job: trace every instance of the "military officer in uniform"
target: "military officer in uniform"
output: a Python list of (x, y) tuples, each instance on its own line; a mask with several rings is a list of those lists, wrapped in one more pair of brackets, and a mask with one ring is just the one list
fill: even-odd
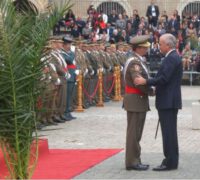
[(133, 37), (130, 41), (132, 48), (133, 52), (133, 56), (129, 58), (125, 64), (124, 70), (125, 92), (124, 98), (123, 102), (124, 108), (127, 112), (127, 126), (126, 143), (126, 147), (125, 164), (127, 170), (147, 170), (149, 167), (149, 165), (142, 164), (140, 156), (141, 154), (140, 140), (141, 140), (144, 124), (145, 123), (146, 113), (149, 109), (149, 103), (148, 94), (150, 90), (147, 85), (137, 86), (133, 83), (135, 78), (138, 76), (141, 76), (147, 79), (148, 77), (147, 67), (143, 63), (143, 57), (147, 52), (150, 45), (148, 41), (149, 37), (148, 35), (139, 36)]
[(70, 73), (70, 77), (71, 78), (67, 79), (67, 92), (66, 105), (66, 109), (64, 114), (66, 119), (69, 120), (76, 119), (76, 117), (72, 116), (71, 113), (72, 103), (74, 92), (76, 80), (76, 75), (78, 75), (78, 71), (76, 71), (75, 53), (71, 50), (71, 45), (73, 41), (73, 39), (69, 36), (64, 36), (62, 40), (63, 40), (63, 48), (61, 52), (61, 54), (64, 58), (67, 64), (68, 72)]
[(57, 84), (57, 89), (56, 106), (56, 112), (54, 116), (54, 121), (59, 122), (67, 120), (64, 115), (66, 105), (67, 79), (71, 78), (70, 77), (70, 73), (69, 75), (67, 68), (67, 63), (66, 63), (64, 58), (63, 57), (60, 53), (63, 46), (63, 41), (59, 38), (61, 37), (57, 37), (52, 40), (51, 41), (51, 45), (52, 49), (50, 52), (50, 54), (51, 58), (55, 65), (57, 73), (59, 76), (60, 82), (61, 83)]

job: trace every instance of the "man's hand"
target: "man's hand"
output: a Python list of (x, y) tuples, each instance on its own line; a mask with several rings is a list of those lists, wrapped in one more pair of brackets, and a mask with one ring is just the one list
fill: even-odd
[(148, 92), (149, 96), (155, 96), (156, 90), (156, 88), (154, 87), (150, 87), (149, 94)]
[(134, 84), (137, 85), (145, 85), (146, 83), (146, 79), (142, 78), (144, 77), (139, 76), (134, 79)]

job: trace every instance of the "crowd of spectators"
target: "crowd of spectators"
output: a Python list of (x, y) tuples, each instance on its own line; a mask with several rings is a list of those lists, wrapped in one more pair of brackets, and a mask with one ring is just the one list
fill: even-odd
[(180, 55), (183, 56), (183, 65), (184, 70), (191, 70), (192, 65), (196, 65), (195, 59), (198, 60), (200, 48), (200, 17), (197, 13), (191, 14), (185, 14), (181, 16), (179, 15), (176, 9), (172, 14), (168, 14), (164, 11), (160, 13), (159, 8), (152, 0), (151, 4), (147, 8), (145, 17), (140, 15), (137, 9), (134, 9), (132, 15), (128, 16), (125, 11), (117, 14), (114, 8), (109, 15), (103, 12), (104, 11), (97, 12), (93, 5), (90, 5), (87, 10), (88, 17), (85, 20), (80, 17), (76, 17), (72, 10), (68, 11), (64, 18), (59, 21), (54, 28), (54, 35), (61, 33), (61, 28), (63, 28), (65, 33), (69, 34), (77, 39), (83, 39), (87, 40), (91, 42), (96, 42), (100, 40), (106, 43), (108, 42), (113, 43), (124, 42), (128, 43), (131, 37), (141, 35), (149, 34), (150, 36), (151, 48), (149, 52), (149, 60), (156, 60), (161, 61), (161, 56), (159, 48), (159, 38), (162, 34), (166, 33), (170, 33), (174, 35), (177, 39), (177, 50)]

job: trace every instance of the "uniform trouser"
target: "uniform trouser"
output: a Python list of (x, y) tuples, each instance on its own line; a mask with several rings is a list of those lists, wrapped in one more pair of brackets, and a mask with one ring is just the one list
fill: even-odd
[[(95, 75), (96, 76), (92, 76), (90, 80), (89, 94), (93, 94), (93, 92), (94, 92), (98, 81), (98, 77)], [(95, 100), (97, 101), (97, 94), (92, 98), (90, 100), (90, 104), (96, 103)]]
[(63, 115), (65, 111), (66, 107), (66, 95), (67, 89), (66, 91), (67, 85), (66, 79), (65, 81), (63, 81), (61, 85), (58, 86), (58, 91), (56, 99), (56, 114), (59, 115)]
[(73, 93), (74, 90), (75, 82), (67, 82), (67, 88), (66, 89), (67, 93), (65, 94), (67, 94), (66, 101), (66, 105), (65, 114), (66, 114), (70, 112), (70, 108), (72, 107), (72, 102), (74, 91)]
[[(91, 81), (90, 83), (90, 78), (89, 77), (85, 77), (83, 80), (83, 84), (86, 91), (89, 92), (90, 85)], [(83, 90), (83, 103), (84, 107), (90, 106), (89, 105), (90, 101), (89, 103), (89, 97), (87, 97), (87, 96), (84, 92)]]
[(141, 139), (144, 125), (146, 116), (146, 112), (131, 112), (127, 111), (127, 127), (126, 144), (126, 148), (125, 163), (126, 167), (128, 167), (141, 163), (140, 157), (141, 153), (140, 141)]
[(56, 89), (55, 85), (51, 84), (49, 84), (43, 95), (43, 105), (44, 113), (43, 111), (41, 118), (43, 123), (44, 122), (51, 121), (51, 119), (55, 111), (55, 102), (57, 93), (57, 89)]
[(178, 146), (177, 127), (177, 119), (178, 109), (167, 109), (165, 110), (158, 110), (159, 118), (161, 126), (162, 135), (163, 141), (163, 151), (165, 158), (162, 163), (163, 164), (167, 166), (169, 168), (176, 168), (178, 167), (179, 151)]

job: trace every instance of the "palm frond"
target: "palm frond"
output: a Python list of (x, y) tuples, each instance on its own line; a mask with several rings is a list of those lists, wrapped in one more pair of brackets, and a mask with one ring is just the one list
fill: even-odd
[(30, 151), (36, 124), (36, 112), (37, 110), (36, 105), (38, 94), (42, 91), (40, 80), (42, 76), (42, 68), (44, 65), (40, 60), (44, 46), (54, 25), (71, 6), (69, 1), (59, 11), (56, 6), (48, 17), (35, 16), (33, 12), (29, 11), (17, 12), (12, 0), (1, 0), (0, 5), (0, 83), (0, 143), (3, 150), (8, 168), (10, 172), (10, 178), (17, 179), (25, 179), (30, 178), (32, 171), (30, 171)]

